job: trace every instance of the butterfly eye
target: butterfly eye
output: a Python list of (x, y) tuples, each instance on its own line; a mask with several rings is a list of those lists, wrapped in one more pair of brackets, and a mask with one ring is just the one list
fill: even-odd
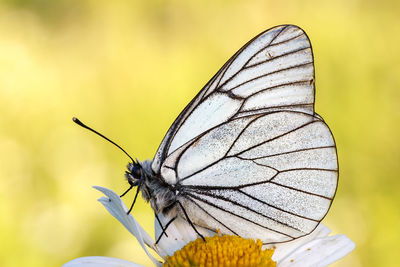
[(137, 186), (140, 183), (141, 179), (141, 167), (139, 164), (135, 163), (129, 163), (127, 167), (128, 171), (125, 171), (125, 176), (127, 180), (131, 187), (123, 194), (122, 195), (122, 196), (126, 194), (133, 186)]
[(128, 174), (134, 178), (135, 179), (140, 179), (141, 177), (141, 172), (142, 166), (141, 168), (140, 164), (134, 163), (129, 163), (127, 167), (128, 170)]

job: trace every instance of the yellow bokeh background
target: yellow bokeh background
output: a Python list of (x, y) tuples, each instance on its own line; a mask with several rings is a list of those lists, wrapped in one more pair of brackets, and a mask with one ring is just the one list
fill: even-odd
[[(340, 181), (337, 196), (324, 223), (336, 233), (348, 235), (357, 245), (356, 250), (334, 266), (398, 266), (398, 252), (400, 232), (400, 176), (400, 110), (400, 2), (393, 0), (371, 1), (351, 0), (327, 1), (223, 1), (151, 0), (147, 1), (65, 0), (0, 0), (0, 266), (58, 266), (76, 257), (98, 255), (127, 259), (148, 266), (152, 265), (137, 242), (96, 200), (101, 194), (93, 189), (92, 185), (104, 186), (121, 193), (128, 186), (122, 175), (128, 159), (113, 146), (72, 123), (71, 116), (76, 116), (120, 144), (134, 156), (142, 160), (152, 158), (165, 132), (181, 110), (233, 53), (259, 32), (276, 25), (287, 23), (299, 25), (308, 33), (314, 48), (316, 71), (316, 110), (330, 125), (337, 142), (340, 165)], [(153, 234), (153, 219), (150, 207), (140, 199), (132, 214)], [(130, 204), (133, 193), (124, 199)]]

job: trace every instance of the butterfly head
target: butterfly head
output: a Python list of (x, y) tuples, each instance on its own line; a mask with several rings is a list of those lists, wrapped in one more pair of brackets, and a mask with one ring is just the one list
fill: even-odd
[(142, 167), (139, 162), (133, 162), (135, 161), (128, 163), (127, 168), (129, 170), (125, 171), (125, 176), (128, 182), (131, 186), (137, 186), (139, 183), (141, 179), (142, 175)]

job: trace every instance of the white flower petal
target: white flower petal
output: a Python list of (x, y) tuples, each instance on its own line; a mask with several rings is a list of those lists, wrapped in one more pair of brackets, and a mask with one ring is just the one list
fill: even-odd
[[(356, 246), (354, 242), (344, 235), (339, 235), (335, 236), (336, 238), (335, 243), (335, 250), (330, 252), (328, 255), (319, 262), (319, 265), (324, 266), (326, 266), (344, 257), (355, 249)], [(327, 251), (325, 251), (326, 255)]]
[(274, 245), (276, 248), (272, 258), (274, 261), (279, 262), (289, 255), (299, 247), (306, 243), (307, 243), (317, 238), (325, 237), (329, 235), (330, 231), (331, 232), (329, 228), (321, 224), (319, 224), (317, 228), (312, 232), (310, 234), (292, 241)]
[(349, 253), (355, 248), (355, 244), (347, 237), (344, 235), (336, 235), (334, 236), (318, 238), (309, 242), (304, 244), (298, 248), (292, 253), (283, 259), (278, 265), (279, 267), (294, 266), (300, 266), (304, 267), (313, 266), (317, 266), (319, 267), (326, 266), (338, 260), (343, 257)]
[(109, 189), (103, 187), (95, 186), (93, 187), (105, 194), (108, 198), (102, 196), (99, 200), (105, 207), (110, 213), (113, 216), (122, 223), (129, 232), (136, 237), (140, 244), (142, 246), (146, 253), (156, 266), (162, 266), (162, 264), (155, 258), (151, 255), (146, 246), (147, 245), (152, 248), (157, 252), (157, 249), (153, 246), (154, 242), (152, 239), (133, 217), (132, 215), (127, 215), (128, 210), (124, 203), (116, 193)]
[(90, 257), (84, 257), (78, 258), (64, 264), (62, 267), (99, 267), (97, 266), (106, 267), (143, 267), (143, 266), (132, 262), (116, 258), (104, 257), (97, 256), (94, 256)]

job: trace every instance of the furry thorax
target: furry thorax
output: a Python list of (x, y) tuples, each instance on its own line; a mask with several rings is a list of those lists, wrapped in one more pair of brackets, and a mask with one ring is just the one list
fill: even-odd
[(165, 182), (160, 176), (155, 174), (151, 168), (151, 161), (147, 160), (143, 162), (136, 161), (138, 162), (129, 163), (127, 167), (128, 170), (125, 174), (125, 176), (131, 186), (137, 186), (137, 190), (141, 190), (142, 196), (148, 203), (149, 201), (152, 208), (156, 214), (161, 213), (170, 215), (174, 215), (170, 213), (176, 213), (175, 209), (177, 201), (177, 191), (175, 187)]

